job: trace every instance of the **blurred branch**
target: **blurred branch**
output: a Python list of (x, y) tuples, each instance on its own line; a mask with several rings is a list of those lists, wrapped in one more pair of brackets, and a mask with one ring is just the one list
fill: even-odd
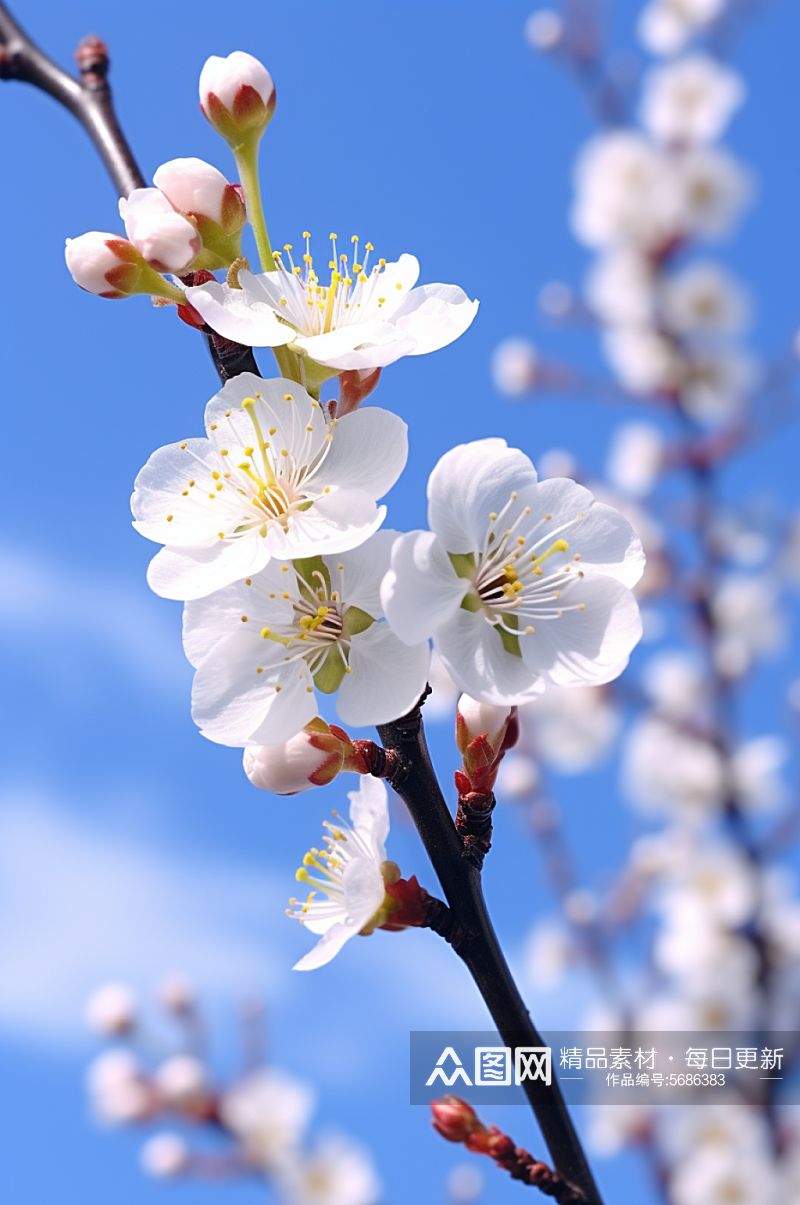
[[(465, 857), (465, 850), (443, 796), (429, 757), (419, 703), (408, 715), (392, 723), (377, 726), (383, 747), (401, 752), (406, 766), (403, 780), (392, 785), (409, 810), (438, 877), (452, 914), (467, 935), (453, 947), (467, 966), (506, 1045), (546, 1045), (536, 1029), (511, 974), (495, 934), (484, 901), (480, 870)], [(578, 1187), (588, 1205), (601, 1205), (601, 1199), (557, 1083), (545, 1085), (541, 1080), (526, 1080), (522, 1083), (556, 1168), (561, 1178)]]

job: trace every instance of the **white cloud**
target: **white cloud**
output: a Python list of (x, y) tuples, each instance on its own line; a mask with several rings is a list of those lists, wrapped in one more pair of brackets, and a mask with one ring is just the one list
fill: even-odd
[(135, 681), (162, 688), (185, 691), (192, 673), (182, 653), (178, 609), (166, 606), (163, 600), (151, 597), (143, 578), (138, 587), (126, 578), (81, 571), (52, 560), (43, 548), (36, 558), (11, 547), (0, 547), (0, 618), (10, 653), (23, 650), (27, 666), (45, 673), (50, 696), (64, 688), (73, 694), (86, 675), (88, 661), (97, 660), (99, 672), (107, 672), (108, 660)]

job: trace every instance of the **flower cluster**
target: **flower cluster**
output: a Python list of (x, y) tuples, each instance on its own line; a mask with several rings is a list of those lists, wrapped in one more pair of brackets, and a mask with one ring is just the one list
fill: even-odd
[[(206, 1022), (194, 987), (183, 975), (171, 975), (159, 986), (160, 1013), (172, 1023), (172, 1033), (158, 1044), (173, 1051), (153, 1065), (151, 1022), (145, 1021), (134, 993), (125, 984), (109, 983), (95, 990), (87, 1004), (87, 1022), (97, 1035), (125, 1042), (98, 1054), (87, 1070), (87, 1087), (92, 1110), (99, 1123), (112, 1127), (168, 1125), (172, 1128), (156, 1131), (142, 1145), (140, 1159), (144, 1172), (159, 1179), (258, 1179), (268, 1182), (281, 1205), (377, 1205), (382, 1191), (368, 1151), (347, 1135), (332, 1133), (310, 1143), (307, 1135), (317, 1096), (312, 1086), (281, 1069), (249, 1056), (247, 1069), (229, 1083), (216, 1082), (202, 1042)], [(257, 1050), (261, 1044), (261, 1018), (251, 1007), (244, 1023), (249, 1031), (243, 1034), (245, 1050)]]
[[(416, 285), (419, 268), (415, 257), (372, 261), (373, 245), (353, 238), (349, 256), (331, 235), (328, 281), (319, 276), (306, 232), (303, 255), (271, 251), (255, 171), (258, 145), (276, 104), (268, 71), (248, 54), (208, 61), (200, 80), (201, 110), (232, 147), (243, 185), (230, 185), (216, 169), (195, 159), (177, 159), (157, 169), (154, 188), (137, 190), (119, 205), (129, 239), (90, 234), (68, 243), (67, 261), (78, 284), (107, 297), (148, 291), (177, 304), (183, 319), (229, 341), (274, 350), (282, 376), (266, 380), (248, 371), (229, 379), (205, 408), (205, 437), (189, 437), (156, 450), (138, 476), (131, 504), (137, 531), (163, 546), (151, 563), (147, 579), (157, 594), (184, 602), (184, 647), (194, 668), (193, 717), (206, 738), (257, 752), (245, 756), (249, 777), (287, 792), (330, 780), (350, 756), (335, 736), (322, 750), (318, 695), (333, 695), (340, 720), (354, 726), (391, 722), (411, 710), (426, 688), (430, 638), (453, 680), (478, 700), (499, 705), (529, 701), (551, 683), (561, 686), (609, 681), (622, 671), (642, 629), (631, 591), (645, 564), (641, 545), (629, 521), (569, 479), (539, 483), (530, 458), (496, 438), (455, 447), (433, 469), (428, 486), (430, 531), (402, 534), (382, 527), (387, 508), (378, 504), (401, 475), (408, 455), (407, 426), (398, 416), (376, 407), (359, 408), (383, 369), (401, 356), (433, 352), (464, 333), (478, 307), (455, 285)], [(252, 224), (263, 271), (253, 274), (241, 254), (241, 235), (246, 216)], [(340, 376), (339, 403), (320, 401), (321, 385)], [(212, 276), (219, 267), (229, 269), (224, 283)]]

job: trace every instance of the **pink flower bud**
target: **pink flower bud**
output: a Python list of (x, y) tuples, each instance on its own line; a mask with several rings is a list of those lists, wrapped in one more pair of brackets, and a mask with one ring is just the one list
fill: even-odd
[(127, 240), (115, 234), (93, 231), (82, 235), (75, 239), (67, 239), (65, 254), (67, 266), (76, 284), (88, 292), (107, 298), (116, 299), (128, 296), (139, 291), (138, 286), (142, 271), (147, 265), (135, 247)]
[(476, 1113), (468, 1103), (451, 1094), (446, 1094), (443, 1099), (430, 1102), (433, 1116), (433, 1125), (439, 1134), (449, 1141), (462, 1144), (476, 1131), (481, 1132), (485, 1129), (478, 1119)]
[(344, 768), (347, 757), (352, 751), (352, 746), (342, 730), (334, 730), (318, 717), (287, 742), (277, 745), (245, 748), (243, 762), (245, 772), (253, 785), (280, 795), (293, 795), (317, 786), (327, 785)]
[(199, 89), (201, 110), (212, 126), (233, 146), (239, 145), (245, 136), (260, 137), (270, 120), (275, 109), (275, 88), (271, 75), (257, 59), (245, 52), (236, 51), (225, 58), (211, 56), (206, 62), (201, 72)]
[(175, 211), (167, 198), (156, 188), (134, 190), (127, 199), (123, 198), (119, 203), (120, 215), (125, 223), (128, 237), (149, 265), (157, 271), (180, 274), (188, 269), (202, 249), (202, 240), (196, 228), (185, 218)]
[(203, 220), (214, 222), (228, 235), (242, 228), (247, 217), (244, 202), (236, 186), (229, 184), (224, 175), (211, 165), (198, 158), (173, 159), (159, 167), (154, 176), (154, 183), (176, 211), (193, 218), (201, 229)]
[(513, 708), (508, 706), (496, 706), (478, 701), (465, 694), (461, 694), (457, 705), (456, 724), (456, 745), (463, 755), (471, 743), (481, 736), (486, 738), (494, 753), (498, 752), (505, 736)]

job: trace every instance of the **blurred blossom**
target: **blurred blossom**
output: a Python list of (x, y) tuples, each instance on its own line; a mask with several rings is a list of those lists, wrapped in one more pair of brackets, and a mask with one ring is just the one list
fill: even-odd
[(515, 752), (506, 755), (500, 767), (495, 790), (499, 800), (524, 798), (533, 795), (537, 790), (540, 780), (540, 776), (536, 763), (533, 758), (522, 753)]
[(549, 9), (541, 9), (531, 14), (525, 24), (525, 37), (531, 47), (540, 51), (548, 51), (554, 49), (561, 41), (564, 30), (562, 17), (556, 12)]
[(762, 576), (748, 576), (736, 574), (724, 579), (712, 598), (712, 612), (716, 628), (714, 654), (715, 662), (720, 672), (727, 677), (737, 677), (747, 672), (758, 657), (774, 652), (780, 647), (784, 634), (784, 620), (778, 609), (777, 593), (773, 584)]
[(147, 1118), (153, 1110), (154, 1104), (152, 1089), (148, 1085), (136, 1060), (127, 1050), (110, 1050), (99, 1056), (91, 1063), (87, 1071), (87, 1085), (93, 1112), (100, 1122), (111, 1125), (121, 1125)]
[(743, 288), (728, 272), (712, 261), (696, 263), (665, 279), (660, 292), (660, 303), (664, 321), (671, 331), (680, 335), (690, 335), (696, 332), (729, 335), (741, 334), (749, 321), (749, 299)]
[(769, 1137), (762, 1113), (755, 1108), (737, 1107), (709, 1104), (700, 1104), (688, 1109), (661, 1109), (658, 1121), (658, 1145), (670, 1160), (678, 1160), (686, 1157), (701, 1148), (725, 1148), (757, 1154), (768, 1151)]
[(649, 0), (640, 14), (638, 32), (642, 43), (652, 54), (667, 56), (679, 53), (699, 33), (718, 17), (725, 7), (727, 0)]
[(583, 926), (591, 924), (597, 920), (599, 913), (599, 902), (595, 893), (587, 889), (577, 889), (568, 893), (563, 900), (563, 908), (565, 916), (574, 924), (578, 926)]
[(96, 989), (89, 998), (86, 1005), (86, 1022), (89, 1028), (96, 1033), (105, 1036), (121, 1035), (130, 1031), (137, 1022), (137, 1008), (135, 996), (127, 985), (119, 983), (108, 983)]
[(572, 217), (573, 228), (577, 238), (588, 246), (599, 248), (631, 243), (644, 249), (657, 248), (669, 241), (675, 231), (681, 197), (668, 157), (641, 134), (631, 131), (616, 131), (594, 137), (581, 150), (575, 168), (575, 195)]
[(660, 430), (651, 424), (637, 422), (622, 425), (615, 430), (606, 465), (606, 474), (611, 484), (624, 493), (639, 498), (646, 496), (653, 489), (664, 461), (664, 439)]
[(710, 922), (733, 928), (742, 925), (752, 917), (757, 901), (757, 884), (755, 871), (749, 861), (733, 846), (717, 843), (688, 850), (685, 856), (667, 866), (661, 883), (659, 906), (665, 913), (675, 912), (696, 916), (698, 924)]
[(283, 1200), (289, 1205), (377, 1205), (381, 1195), (381, 1187), (368, 1152), (345, 1136), (329, 1136), (318, 1144), (316, 1149), (286, 1164), (279, 1174), (279, 1183)]
[(506, 339), (495, 349), (492, 359), (492, 376), (495, 387), (501, 392), (513, 397), (520, 396), (533, 390), (539, 361), (535, 347), (528, 341), (520, 338)]
[(553, 448), (545, 451), (538, 457), (539, 480), (563, 477), (577, 480), (580, 476), (577, 462), (574, 456), (569, 450), (561, 448)]
[(733, 114), (744, 101), (744, 84), (736, 73), (705, 54), (695, 53), (675, 62), (650, 70), (644, 78), (641, 111), (642, 125), (661, 142), (681, 145), (710, 142), (718, 138), (725, 130)]
[(628, 1144), (635, 1143), (647, 1135), (651, 1122), (647, 1107), (622, 1104), (609, 1108), (591, 1108), (589, 1123), (589, 1144), (600, 1156), (609, 1158), (617, 1154)]
[(554, 318), (564, 318), (573, 307), (575, 299), (573, 291), (569, 285), (561, 281), (551, 281), (543, 286), (539, 295), (540, 309), (548, 316)]
[(199, 1059), (189, 1055), (175, 1055), (163, 1062), (156, 1071), (154, 1081), (161, 1098), (166, 1106), (180, 1112), (193, 1113), (202, 1108), (208, 1099), (208, 1087), (205, 1067)]
[(675, 347), (669, 340), (654, 330), (644, 327), (611, 327), (604, 332), (603, 339), (605, 350), (612, 369), (622, 385), (633, 393), (642, 395), (673, 392), (680, 383), (682, 375), (682, 363)]
[(684, 410), (694, 419), (704, 425), (717, 426), (731, 421), (741, 414), (745, 400), (758, 382), (758, 366), (753, 357), (734, 347), (695, 350), (686, 363), (686, 374), (682, 386), (681, 398)]
[(518, 712), (522, 739), (530, 741), (539, 759), (564, 774), (576, 774), (584, 772), (605, 758), (618, 733), (620, 720), (609, 692), (597, 687), (578, 687), (560, 688), (552, 686), (533, 702), (520, 708)]
[(634, 805), (646, 812), (694, 821), (703, 820), (720, 802), (724, 793), (724, 766), (719, 752), (709, 741), (682, 731), (667, 721), (650, 716), (636, 721), (628, 732), (623, 753), (622, 775), (625, 790)]
[(705, 147), (686, 152), (675, 159), (675, 173), (679, 191), (678, 233), (716, 239), (729, 234), (749, 202), (753, 192), (753, 182), (750, 175), (729, 152), (717, 147)]
[(671, 1205), (743, 1205), (781, 1205), (782, 1198), (779, 1194), (772, 1160), (766, 1155), (760, 1156), (741, 1152), (738, 1148), (715, 1144), (698, 1150), (677, 1168), (671, 1180)]
[(463, 1163), (455, 1166), (448, 1174), (446, 1182), (447, 1198), (450, 1205), (471, 1205), (479, 1199), (484, 1191), (486, 1181), (484, 1175), (476, 1165), (469, 1163)]
[(156, 1178), (173, 1178), (183, 1173), (189, 1165), (190, 1155), (188, 1145), (180, 1135), (168, 1132), (154, 1134), (144, 1145), (140, 1155), (141, 1166), (147, 1174)]
[(731, 758), (731, 774), (739, 806), (749, 811), (759, 811), (773, 809), (785, 800), (786, 788), (780, 773), (788, 760), (789, 750), (787, 743), (779, 736), (765, 736), (742, 743)]
[(239, 1082), (223, 1095), (219, 1111), (223, 1123), (239, 1140), (249, 1161), (262, 1171), (273, 1172), (296, 1156), (315, 1105), (315, 1095), (308, 1085), (275, 1068), (257, 1070)]
[(595, 261), (588, 275), (585, 286), (586, 301), (596, 316), (609, 326), (644, 327), (653, 320), (655, 296), (653, 266), (636, 248), (614, 247), (600, 254)]
[(193, 984), (185, 975), (174, 973), (165, 977), (158, 986), (158, 997), (161, 1004), (167, 1011), (180, 1015), (191, 1012), (194, 1008), (196, 1003), (196, 992)]
[(686, 721), (697, 715), (707, 696), (707, 678), (698, 659), (690, 654), (678, 651), (662, 651), (651, 658), (644, 667), (642, 674), (642, 685), (649, 698), (663, 716), (678, 721)]
[(568, 968), (571, 960), (572, 948), (569, 932), (561, 921), (552, 920), (537, 922), (527, 939), (524, 956), (528, 979), (534, 987), (546, 990), (554, 987), (560, 982)]

